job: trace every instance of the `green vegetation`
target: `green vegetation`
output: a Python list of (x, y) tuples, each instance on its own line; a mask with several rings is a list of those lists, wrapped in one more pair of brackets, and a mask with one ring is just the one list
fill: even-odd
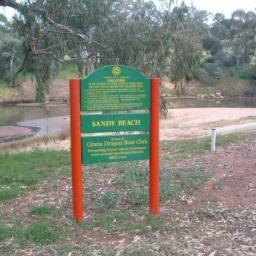
[[(8, 1), (0, 2), (0, 6), (8, 6), (15, 9), (19, 13), (13, 22), (9, 22), (4, 15), (0, 15), (0, 74), (3, 81), (13, 87), (19, 86), (21, 81), (29, 74), (36, 80), (36, 99), (42, 102), (49, 89), (49, 85), (55, 76), (65, 79), (75, 76), (84, 76), (96, 68), (118, 62), (119, 63), (135, 67), (150, 76), (155, 75), (167, 78), (173, 82), (178, 94), (184, 94), (187, 86), (193, 78), (208, 87), (216, 85), (225, 75), (227, 69), (230, 76), (248, 83), (248, 88), (244, 88), (243, 92), (244, 96), (255, 96), (256, 70), (255, 39), (256, 11), (235, 10), (229, 19), (220, 13), (216, 13), (209, 25), (210, 14), (203, 10), (198, 10), (193, 6), (187, 6), (184, 2), (166, 1), (170, 3), (158, 8), (153, 1), (103, 0), (93, 1), (87, 0), (82, 2), (77, 0), (70, 2), (64, 1), (61, 6), (58, 0), (52, 0), (51, 3), (38, 1)], [(48, 13), (54, 13), (59, 10), (54, 19), (44, 15)], [(230, 88), (229, 93), (235, 93)]]
[(1, 220), (0, 223), (0, 241), (5, 238), (9, 237), (11, 234), (11, 228)]
[(33, 152), (14, 154), (0, 154), (0, 200), (6, 200), (17, 196), (24, 192), (28, 188), (49, 177), (62, 173), (62, 175), (67, 175), (63, 168), (67, 166), (70, 163), (68, 151), (31, 151)]
[(32, 215), (43, 216), (50, 214), (55, 211), (55, 207), (52, 205), (42, 205), (38, 206), (35, 206), (30, 209), (30, 212)]
[[(47, 178), (60, 174), (67, 175), (67, 171), (70, 161), (68, 151), (33, 151), (28, 153), (8, 154), (0, 154), (0, 200), (7, 200), (15, 197), (21, 194), (39, 182)], [(148, 198), (147, 190), (148, 178), (148, 173), (147, 168), (135, 168), (132, 165), (124, 168), (121, 165), (117, 167), (119, 175), (114, 181), (114, 185), (121, 186), (126, 189), (128, 188), (126, 201), (132, 205), (145, 205)], [(181, 141), (161, 142), (161, 150), (164, 152), (173, 152), (170, 154), (163, 154), (163, 160), (174, 159), (181, 160), (187, 158), (191, 158), (210, 151), (210, 139), (194, 139)], [(118, 194), (111, 191), (107, 191), (95, 202), (95, 208), (99, 210), (102, 209), (115, 207), (119, 202)], [(245, 139), (250, 135), (246, 134), (235, 133), (223, 136), (218, 136), (217, 141), (217, 147), (232, 143), (238, 142)], [(165, 177), (164, 180), (173, 180), (172, 174), (168, 170), (162, 169), (162, 175), (170, 175), (169, 177)], [(202, 170), (191, 170), (187, 173), (193, 177), (193, 172), (201, 174)], [(40, 206), (38, 210), (34, 209), (34, 214), (41, 214), (35, 211), (40, 212)], [(109, 168), (109, 165), (102, 165), (103, 169)], [(178, 194), (174, 188), (174, 195)], [(42, 208), (42, 212), (49, 210)], [(175, 181), (179, 177), (175, 177)], [(183, 173), (179, 171), (180, 175)], [(168, 196), (170, 195), (168, 191)]]
[(55, 230), (55, 226), (51, 222), (47, 221), (38, 221), (30, 225), (24, 230), (24, 234), (23, 235), (25, 239), (37, 244), (48, 244), (54, 242), (58, 239), (59, 231), (57, 230)]
[[(198, 159), (210, 150), (210, 144), (209, 139), (165, 142), (161, 143), (161, 195), (162, 213), (158, 216), (151, 216), (148, 212), (148, 167), (146, 161), (101, 164), (97, 164), (85, 167), (84, 185), (86, 193), (86, 221), (78, 225), (72, 221), (71, 196), (67, 199), (65, 192), (70, 189), (70, 179), (66, 172), (71, 168), (67, 151), (34, 151), (29, 153), (5, 154), (0, 155), (0, 185), (1, 190), (9, 186), (12, 192), (16, 186), (17, 192), (11, 196), (12, 200), (5, 198), (0, 200), (1, 208), (0, 235), (0, 255), (13, 255), (14, 251), (21, 251), (31, 247), (36, 252), (44, 252), (49, 254), (52, 250), (58, 255), (62, 255), (68, 251), (79, 255), (115, 255), (119, 250), (121, 255), (156, 255), (160, 252), (182, 255), (184, 248), (193, 248), (186, 242), (199, 236), (205, 246), (213, 246), (217, 244), (222, 248), (225, 240), (234, 241), (229, 237), (220, 240), (217, 234), (223, 234), (223, 224), (217, 225), (218, 221), (230, 221), (228, 232), (233, 232), (234, 236), (243, 231), (247, 232), (247, 238), (253, 239), (253, 231), (253, 221), (255, 216), (253, 211), (241, 210), (227, 211), (221, 208), (195, 208), (191, 213), (188, 209), (184, 212), (176, 211), (175, 206), (181, 199), (185, 201), (197, 196), (198, 189), (210, 179), (212, 174), (207, 167)], [(217, 137), (218, 147), (225, 147), (232, 143), (248, 142), (255, 138), (255, 133), (238, 133)], [(212, 228), (217, 229), (211, 234), (204, 231), (208, 221), (217, 221)], [(222, 191), (227, 184), (221, 179), (216, 185), (216, 190)], [(231, 168), (230, 164), (225, 162), (221, 168), (226, 170)], [(121, 247), (115, 246), (122, 240), (127, 242)], [(106, 240), (111, 242), (111, 247), (101, 242)], [(22, 202), (22, 207), (17, 207), (17, 203)], [(187, 208), (188, 202), (181, 205)], [(95, 239), (102, 243), (94, 243)], [(27, 198), (23, 203), (23, 196)], [(40, 197), (44, 198), (43, 204)], [(190, 164), (184, 164), (186, 160)], [(46, 183), (41, 181), (48, 179)]]
[(75, 78), (79, 76), (79, 73), (75, 64), (71, 62), (67, 61), (66, 62), (65, 61), (61, 70), (60, 70), (58, 74), (58, 78), (68, 80), (66, 79)]
[(109, 191), (108, 191), (102, 195), (102, 197), (95, 202), (95, 210), (101, 210), (101, 211), (106, 209), (115, 208), (117, 206), (118, 200), (118, 195), (116, 193)]
[(28, 244), (29, 243), (41, 244), (42, 245), (52, 243), (59, 239), (60, 235), (61, 226), (56, 225), (57, 222), (54, 222), (50, 220), (44, 219), (40, 220), (38, 220), (35, 222), (26, 226), (23, 226), (21, 220), (12, 222), (14, 223), (9, 222), (8, 224), (3, 221), (0, 224), (0, 241), (6, 238), (12, 237), (16, 239), (19, 244), (24, 245)]
[[(163, 157), (166, 160), (171, 159), (182, 160), (188, 158), (192, 158), (210, 151), (211, 145), (211, 143), (210, 138), (203, 138), (199, 139), (193, 139), (178, 141), (166, 141), (161, 143), (161, 150), (164, 152), (170, 152), (170, 154), (164, 154)], [(217, 138), (216, 143), (216, 147), (219, 147), (233, 143), (238, 143), (251, 137), (251, 133), (243, 132), (245, 133), (233, 133), (225, 135), (218, 135)]]
[(0, 89), (3, 89), (7, 87), (8, 85), (4, 80), (0, 79)]

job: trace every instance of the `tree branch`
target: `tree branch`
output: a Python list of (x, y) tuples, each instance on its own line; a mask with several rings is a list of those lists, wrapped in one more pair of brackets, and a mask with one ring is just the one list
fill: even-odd
[(29, 55), (29, 51), (26, 51), (23, 61), (22, 65), (21, 66), (15, 74), (12, 79), (11, 86), (11, 87), (15, 88), (13, 87), (18, 87), (19, 85), (20, 84), (15, 84), (15, 81), (17, 77), (19, 74), (20, 73), (23, 71), (28, 57)]
[[(31, 5), (26, 8), (28, 8), (44, 16), (46, 22), (55, 27), (59, 29), (64, 32), (81, 39), (83, 40), (87, 40), (92, 42), (103, 48), (106, 48), (106, 46), (102, 44), (101, 43), (91, 39), (85, 34), (74, 30), (74, 29), (66, 25), (61, 24), (56, 22), (51, 18), (49, 17), (47, 12), (46, 10), (39, 7), (31, 4)], [(21, 10), (23, 6), (22, 4), (18, 3), (14, 0), (0, 0), (0, 6), (9, 7), (10, 7), (17, 10)]]
[(80, 32), (76, 31), (71, 28), (67, 26), (56, 22), (52, 19), (47, 16), (46, 17), (46, 21), (51, 25), (52, 25), (61, 30), (64, 31), (64, 32), (79, 38), (83, 40), (86, 40), (91, 41), (99, 46), (103, 48), (106, 48), (106, 46), (96, 41), (91, 39), (86, 35)]
[(32, 55), (47, 55), (52, 57), (57, 61), (61, 63), (63, 63), (64, 60), (61, 58), (60, 58), (51, 52), (47, 51), (44, 49), (41, 50), (37, 49), (33, 49), (31, 52)]

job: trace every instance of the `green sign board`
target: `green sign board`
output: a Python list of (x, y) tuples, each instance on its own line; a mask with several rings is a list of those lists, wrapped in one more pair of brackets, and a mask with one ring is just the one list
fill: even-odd
[(149, 147), (150, 141), (149, 134), (134, 134), (130, 135), (106, 136), (82, 137), (82, 146), (83, 150), (82, 155), (83, 164), (87, 164), (107, 162), (125, 161), (132, 160), (143, 160), (149, 158)]
[(149, 131), (150, 127), (150, 114), (148, 113), (137, 113), (135, 114), (115, 114), (93, 115), (83, 115), (82, 118), (82, 133), (87, 133), (108, 132), (132, 131)]
[(85, 78), (81, 80), (81, 111), (87, 112), (104, 111), (117, 111), (128, 110), (149, 109), (150, 105), (150, 82), (148, 78), (133, 68), (121, 65), (110, 65), (97, 70)]

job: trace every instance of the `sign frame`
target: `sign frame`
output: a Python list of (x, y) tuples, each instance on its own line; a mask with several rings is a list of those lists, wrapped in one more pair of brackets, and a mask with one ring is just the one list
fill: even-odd
[[(71, 142), (71, 155), (72, 177), (73, 205), (73, 213), (74, 219), (78, 222), (83, 222), (84, 218), (84, 208), (83, 185), (82, 160), (82, 138), (81, 103), (81, 79), (69, 79), (70, 99), (70, 120)], [(149, 166), (149, 207), (151, 214), (155, 215), (160, 213), (159, 198), (159, 171), (160, 167), (159, 156), (159, 129), (160, 107), (160, 78), (150, 78), (150, 129), (149, 133), (150, 139)]]

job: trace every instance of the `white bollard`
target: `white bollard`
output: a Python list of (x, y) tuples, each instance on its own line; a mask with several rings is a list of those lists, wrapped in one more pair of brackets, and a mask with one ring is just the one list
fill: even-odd
[(216, 151), (216, 138), (217, 132), (216, 128), (212, 128), (211, 143), (211, 151)]

